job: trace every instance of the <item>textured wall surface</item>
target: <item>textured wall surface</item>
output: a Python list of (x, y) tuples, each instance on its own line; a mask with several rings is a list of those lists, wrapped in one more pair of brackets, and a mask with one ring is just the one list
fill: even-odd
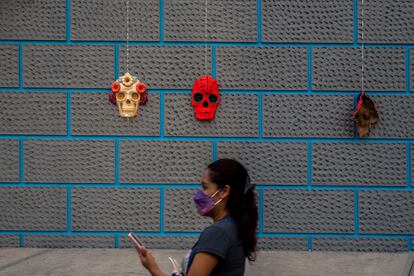
[[(198, 187), (203, 169), (215, 159), (229, 157), (238, 159), (246, 166), (257, 189), (259, 211), (258, 246), (259, 250), (296, 250), (384, 252), (412, 251), (414, 235), (414, 87), (414, 3), (410, 0), (364, 0), (364, 8), (361, 0), (207, 0), (207, 7), (204, 0), (128, 0), (97, 0), (2, 0), (0, 6), (0, 247), (91, 248), (123, 248), (132, 246), (126, 236), (129, 231), (138, 232), (149, 248), (189, 249), (210, 221), (196, 214), (192, 197)], [(110, 84), (128, 69), (148, 86), (149, 100), (134, 120), (119, 118), (118, 109), (107, 101)], [(214, 122), (202, 122), (195, 120), (190, 94), (193, 81), (203, 74), (210, 74), (219, 81), (222, 97)], [(352, 115), (361, 86), (362, 42), (364, 42), (364, 88), (378, 106), (380, 119), (366, 139), (358, 139)]]

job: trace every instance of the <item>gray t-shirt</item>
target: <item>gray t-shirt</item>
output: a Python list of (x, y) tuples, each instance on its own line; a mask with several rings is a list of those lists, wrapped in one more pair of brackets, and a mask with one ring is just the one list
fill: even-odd
[(204, 252), (212, 254), (219, 258), (219, 262), (213, 270), (211, 275), (224, 276), (239, 276), (244, 274), (245, 268), (245, 258), (242, 245), (238, 239), (238, 233), (236, 221), (232, 217), (227, 216), (204, 229), (198, 240), (192, 248), (189, 258), (187, 270), (188, 271), (196, 254), (200, 252)]

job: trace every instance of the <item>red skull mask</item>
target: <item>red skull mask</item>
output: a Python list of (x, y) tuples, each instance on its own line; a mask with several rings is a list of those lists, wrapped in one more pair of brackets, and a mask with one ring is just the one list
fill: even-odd
[(206, 75), (199, 78), (195, 81), (192, 90), (192, 104), (194, 107), (195, 116), (197, 120), (211, 120), (214, 118), (216, 110), (220, 102), (219, 86), (217, 81), (211, 77)]

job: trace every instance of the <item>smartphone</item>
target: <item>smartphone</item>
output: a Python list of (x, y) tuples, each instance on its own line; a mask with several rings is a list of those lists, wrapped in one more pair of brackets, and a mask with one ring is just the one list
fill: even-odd
[(145, 248), (145, 246), (143, 244), (134, 233), (130, 232), (128, 235), (128, 236), (134, 243), (138, 248), (138, 249)]

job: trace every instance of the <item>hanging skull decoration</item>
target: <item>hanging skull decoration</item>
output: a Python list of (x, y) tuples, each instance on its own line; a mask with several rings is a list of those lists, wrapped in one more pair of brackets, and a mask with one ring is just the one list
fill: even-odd
[(376, 105), (368, 96), (366, 96), (364, 92), (361, 92), (358, 98), (358, 102), (356, 110), (353, 115), (353, 117), (356, 121), (357, 125), (358, 136), (361, 138), (368, 137), (370, 128), (379, 120), (379, 117)]
[(146, 85), (138, 80), (127, 72), (116, 81), (112, 82), (111, 92), (109, 95), (109, 101), (114, 104), (118, 106), (119, 113), (121, 117), (131, 118), (136, 117), (139, 110), (139, 105), (145, 105), (148, 100), (146, 89)]
[(197, 120), (210, 120), (214, 119), (217, 108), (220, 103), (220, 99), (219, 88), (218, 82), (210, 76), (205, 75), (197, 79), (194, 83), (192, 90), (192, 105), (194, 108), (195, 116)]

